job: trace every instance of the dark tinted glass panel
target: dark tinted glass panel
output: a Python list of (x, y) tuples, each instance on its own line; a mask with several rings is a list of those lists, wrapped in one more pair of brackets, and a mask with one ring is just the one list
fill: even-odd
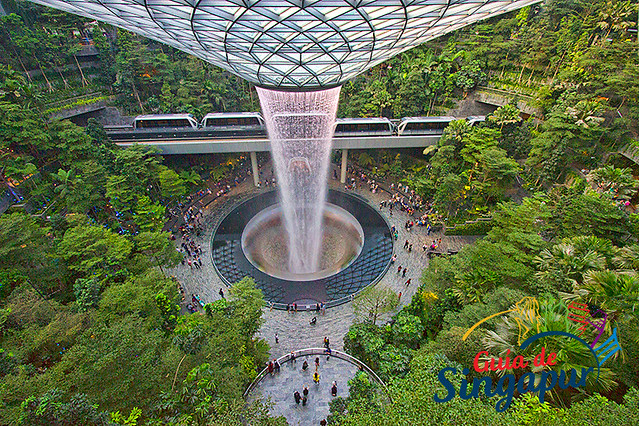
[(206, 123), (206, 127), (214, 127), (237, 126), (259, 126), (260, 124), (259, 120), (255, 117), (237, 117), (233, 118), (225, 117), (219, 118), (208, 118)]

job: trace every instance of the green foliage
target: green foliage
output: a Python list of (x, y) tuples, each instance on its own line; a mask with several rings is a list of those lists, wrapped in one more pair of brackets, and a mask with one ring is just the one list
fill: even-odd
[(120, 425), (131, 426), (136, 426), (138, 418), (142, 415), (142, 410), (136, 407), (132, 410), (127, 418), (118, 411), (110, 413), (111, 421), (116, 424)]
[[(442, 396), (447, 393), (436, 378), (440, 369), (452, 365), (445, 357), (425, 353), (421, 351), (416, 354), (410, 365), (410, 372), (404, 378), (391, 382), (390, 391), (393, 397), (393, 404), (384, 407), (381, 413), (379, 408), (360, 399), (350, 402), (347, 407), (348, 417), (342, 420), (339, 424), (350, 425), (361, 425), (380, 424), (384, 425), (403, 424), (425, 424), (429, 425), (442, 424), (488, 425), (515, 425), (510, 416), (497, 413), (493, 406), (480, 399), (461, 400), (458, 396), (448, 403), (436, 403), (433, 399), (435, 392)], [(462, 374), (460, 374), (449, 378), (457, 387)]]
[(170, 380), (173, 376), (180, 354), (165, 337), (163, 331), (147, 329), (142, 319), (135, 316), (124, 316), (107, 324), (96, 324), (89, 330), (69, 349), (61, 360), (49, 374), (48, 383), (55, 383), (64, 392), (74, 389), (87, 395), (105, 409), (112, 410), (129, 411), (135, 407), (148, 406), (161, 391), (170, 389)]
[(165, 221), (165, 212), (166, 208), (162, 205), (157, 203), (152, 203), (151, 199), (147, 196), (143, 196), (138, 198), (135, 210), (134, 221), (142, 231), (153, 232), (161, 231)]
[(353, 308), (355, 312), (360, 318), (370, 320), (374, 326), (379, 316), (391, 311), (397, 306), (399, 300), (395, 292), (386, 287), (378, 286), (368, 286), (358, 294), (353, 303)]
[(169, 331), (173, 330), (177, 324), (177, 320), (180, 308), (163, 293), (159, 293), (155, 295), (155, 300), (163, 320), (163, 328)]
[(229, 302), (224, 298), (223, 299), (219, 299), (214, 301), (214, 302), (206, 304), (204, 307), (204, 309), (207, 314), (208, 315), (212, 315), (214, 313), (223, 313), (227, 311), (229, 306)]
[(62, 393), (58, 390), (54, 388), (40, 397), (30, 397), (23, 402), (21, 406), (21, 413), (18, 424), (32, 426), (55, 426), (89, 424), (94, 425), (109, 425), (107, 413), (99, 411), (97, 404), (91, 404), (85, 395), (79, 394), (71, 398), (69, 402), (62, 402)]
[(163, 266), (169, 267), (173, 267), (179, 264), (182, 259), (182, 255), (177, 251), (173, 242), (170, 238), (169, 232), (155, 231), (157, 232), (142, 232), (134, 237), (135, 246), (134, 250), (140, 252), (146, 256), (162, 269)]
[(175, 329), (175, 336), (173, 339), (173, 344), (177, 346), (182, 352), (192, 355), (198, 353), (202, 348), (206, 341), (207, 331), (206, 329), (207, 325), (206, 321), (200, 316), (191, 315), (187, 317), (180, 317), (178, 325)]
[(391, 327), (392, 339), (393, 343), (397, 346), (405, 346), (411, 348), (417, 348), (424, 332), (424, 328), (419, 317), (402, 312), (394, 318), (394, 322)]
[(470, 223), (458, 224), (451, 228), (446, 228), (445, 235), (485, 235), (491, 230), (493, 225), (491, 220), (479, 220)]
[(263, 322), (262, 315), (262, 308), (265, 304), (261, 290), (257, 289), (252, 278), (246, 277), (232, 286), (229, 290), (230, 295), (229, 302), (229, 307), (230, 315), (237, 321), (237, 325), (241, 334), (245, 336), (253, 336), (260, 327)]
[(570, 188), (557, 194), (556, 203), (553, 213), (552, 223), (554, 235), (558, 237), (569, 237), (579, 235), (593, 235), (597, 237), (609, 239), (617, 245), (622, 245), (629, 232), (629, 223), (627, 215), (614, 204), (609, 198), (588, 190), (584, 193), (580, 193), (577, 188)]
[(122, 264), (131, 251), (133, 244), (125, 238), (105, 228), (84, 223), (79, 217), (75, 224), (65, 232), (64, 236), (58, 245), (57, 250), (60, 256), (68, 262), (71, 270), (83, 275), (94, 273), (100, 275), (114, 273), (122, 268)]
[(182, 179), (175, 171), (169, 169), (165, 169), (160, 172), (159, 176), (159, 180), (161, 191), (163, 197), (172, 198), (178, 198), (186, 194), (186, 188)]
[(101, 286), (98, 280), (94, 278), (86, 279), (78, 278), (74, 285), (74, 292), (77, 306), (79, 311), (84, 312), (88, 311), (89, 309), (97, 307), (100, 295)]
[(63, 110), (91, 104), (95, 103), (109, 99), (109, 96), (97, 96), (97, 97), (86, 99), (80, 99), (70, 103), (61, 106), (50, 108), (44, 111), (44, 114), (50, 114), (58, 112)]

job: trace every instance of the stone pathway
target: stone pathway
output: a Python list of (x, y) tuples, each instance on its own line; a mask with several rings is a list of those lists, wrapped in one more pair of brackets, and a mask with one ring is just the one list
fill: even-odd
[[(336, 357), (319, 356), (320, 362), (319, 372), (320, 376), (320, 384), (313, 383), (313, 375), (315, 371), (315, 355), (297, 357), (295, 361), (290, 361), (283, 364), (279, 373), (267, 376), (255, 387), (249, 396), (249, 400), (259, 399), (270, 400), (274, 404), (270, 414), (274, 416), (284, 416), (290, 425), (319, 425), (320, 421), (329, 415), (329, 403), (334, 397), (330, 394), (333, 381), (337, 382), (338, 396), (345, 398), (349, 395), (347, 381), (354, 376), (359, 368), (355, 365)], [(293, 394), (297, 390), (301, 395), (305, 386), (310, 390), (306, 406), (295, 403)], [(306, 371), (301, 370), (305, 359), (309, 365)]]
[[(351, 302), (336, 307), (327, 309), (325, 315), (318, 315), (316, 325), (309, 324), (315, 312), (300, 312), (292, 314), (280, 310), (265, 308), (263, 317), (265, 321), (257, 336), (263, 338), (271, 345), (270, 358), (276, 358), (295, 350), (307, 347), (323, 347), (323, 337), (329, 337), (333, 349), (343, 350), (343, 338), (356, 318)], [(396, 310), (381, 318), (380, 323), (384, 322), (405, 305), (409, 303), (419, 284), (421, 273), (428, 265), (428, 258), (421, 248), (424, 243), (430, 244), (433, 239), (441, 238), (442, 242), (439, 251), (458, 250), (464, 245), (474, 242), (477, 237), (467, 236), (444, 236), (442, 232), (426, 235), (425, 228), (415, 226), (410, 233), (403, 227), (408, 217), (406, 213), (395, 210), (393, 216), (389, 217), (389, 209), (384, 209), (381, 213), (390, 224), (395, 226), (399, 234), (394, 250), (397, 255), (397, 262), (376, 285), (388, 287), (397, 294), (402, 293), (399, 305)], [(226, 286), (217, 274), (211, 261), (209, 244), (213, 227), (224, 214), (241, 200), (263, 190), (254, 188), (251, 181), (247, 180), (233, 189), (229, 194), (217, 199), (204, 209), (206, 231), (195, 240), (204, 250), (202, 269), (191, 269), (184, 264), (168, 271), (177, 278), (183, 287), (188, 301), (191, 294), (197, 294), (205, 304), (221, 298), (218, 293), (220, 288), (227, 292)], [(369, 200), (372, 205), (378, 208), (380, 202), (391, 197), (384, 191), (373, 194), (366, 188), (353, 191)], [(399, 265), (408, 269), (405, 278), (395, 272)], [(413, 245), (413, 249), (410, 253), (402, 248), (407, 238)], [(332, 188), (344, 190), (343, 186), (331, 178), (329, 184)], [(410, 278), (412, 284), (407, 287), (404, 283)], [(279, 343), (275, 344), (275, 332), (279, 337)], [(270, 164), (263, 166), (263, 170), (270, 169)]]

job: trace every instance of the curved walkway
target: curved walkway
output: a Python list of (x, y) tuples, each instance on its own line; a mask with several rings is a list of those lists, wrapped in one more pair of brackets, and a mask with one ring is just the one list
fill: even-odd
[[(329, 356), (323, 348), (306, 348), (281, 357), (277, 360), (281, 367), (280, 371), (269, 374), (265, 368), (249, 387), (244, 395), (249, 401), (255, 399), (270, 400), (273, 404), (271, 412), (272, 416), (284, 416), (290, 425), (317, 425), (329, 415), (329, 403), (334, 398), (331, 393), (332, 382), (337, 382), (337, 396), (345, 398), (349, 395), (348, 381), (361, 369), (367, 372), (372, 381), (376, 382), (388, 397), (386, 386), (373, 371), (360, 361), (345, 353), (333, 350)], [(308, 401), (306, 405), (296, 403), (293, 395), (296, 390), (302, 395), (305, 386), (309, 391)], [(318, 371), (320, 376), (320, 383), (313, 383), (316, 357), (320, 360)], [(305, 372), (302, 368), (304, 361), (308, 362), (308, 367)]]

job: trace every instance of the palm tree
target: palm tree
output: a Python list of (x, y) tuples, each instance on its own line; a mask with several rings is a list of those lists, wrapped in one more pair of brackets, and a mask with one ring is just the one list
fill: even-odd
[(615, 264), (621, 269), (634, 272), (639, 270), (639, 244), (633, 244), (635, 245), (628, 246), (621, 249), (618, 254), (614, 259)]
[(519, 123), (522, 119), (520, 115), (521, 111), (514, 105), (511, 104), (507, 104), (503, 106), (498, 108), (493, 114), (488, 117), (488, 120), (491, 121), (500, 126), (500, 130), (503, 130), (504, 125)]
[(598, 192), (604, 193), (620, 199), (631, 199), (636, 192), (639, 185), (637, 181), (633, 178), (630, 168), (617, 168), (610, 165), (591, 171), (588, 176), (588, 180), (596, 184)]
[(595, 128), (604, 122), (605, 118), (603, 117), (604, 109), (603, 105), (600, 102), (596, 101), (583, 100), (578, 102), (577, 104), (566, 108), (565, 112), (569, 120), (575, 125), (586, 129)]
[(470, 132), (471, 128), (467, 121), (462, 119), (463, 120), (457, 120), (450, 122), (444, 130), (439, 146), (448, 145), (453, 145), (458, 148), (461, 148), (464, 137)]
[[(561, 370), (568, 372), (572, 369), (576, 370), (579, 382), (583, 369), (597, 366), (597, 362), (589, 348), (578, 341), (564, 336), (552, 335), (543, 337), (530, 344), (525, 350), (521, 350), (519, 342), (536, 334), (551, 331), (561, 331), (575, 335), (579, 335), (578, 325), (569, 319), (566, 305), (560, 301), (555, 299), (539, 300), (539, 311), (535, 313), (515, 311), (503, 317), (501, 322), (498, 322), (495, 331), (486, 331), (482, 342), (486, 349), (491, 355), (482, 361), (492, 358), (509, 356), (512, 361), (516, 355), (522, 355), (529, 365), (524, 369), (498, 371), (497, 375), (514, 374), (518, 378), (526, 372), (532, 372), (536, 374), (536, 384), (542, 378), (538, 375), (544, 371), (554, 370), (558, 375)], [(602, 367), (599, 380), (592, 374), (586, 376), (586, 391), (591, 392), (609, 391), (614, 387), (613, 374), (609, 369)], [(556, 386), (550, 393), (550, 398), (556, 405), (567, 405), (576, 392), (570, 388), (564, 390)], [(541, 352), (544, 347), (546, 355), (553, 353), (557, 353), (557, 363), (550, 366), (534, 366), (533, 361), (535, 356)], [(527, 331), (522, 339), (522, 330)]]
[(556, 245), (549, 249), (545, 249), (534, 260), (539, 269), (537, 276), (543, 279), (548, 279), (558, 274), (564, 277), (573, 285), (582, 282), (584, 274), (592, 270), (597, 270), (604, 269), (606, 265), (605, 257), (599, 253), (591, 250), (584, 251), (576, 249), (574, 245), (569, 243), (564, 242)]
[(633, 321), (639, 320), (639, 276), (636, 272), (630, 273), (623, 273), (607, 270), (601, 271), (591, 271), (585, 275), (584, 282), (576, 287), (575, 293), (581, 296), (581, 298), (589, 303), (601, 307), (614, 320), (618, 320), (627, 319)]
[(373, 159), (367, 152), (363, 152), (359, 155), (358, 160), (358, 164), (362, 167), (367, 167), (373, 164)]
[(63, 169), (59, 169), (56, 175), (52, 173), (52, 177), (60, 182), (55, 188), (55, 192), (60, 194), (61, 197), (64, 198), (72, 192), (73, 174), (70, 170), (65, 172)]
[(599, 21), (597, 25), (601, 30), (607, 31), (604, 40), (606, 40), (612, 31), (619, 32), (624, 32), (634, 24), (633, 21), (636, 6), (629, 1), (618, 1), (608, 0), (599, 15)]
[(194, 171), (184, 171), (180, 173), (180, 178), (186, 183), (190, 184), (194, 186), (200, 183), (201, 182), (201, 178), (199, 174)]

